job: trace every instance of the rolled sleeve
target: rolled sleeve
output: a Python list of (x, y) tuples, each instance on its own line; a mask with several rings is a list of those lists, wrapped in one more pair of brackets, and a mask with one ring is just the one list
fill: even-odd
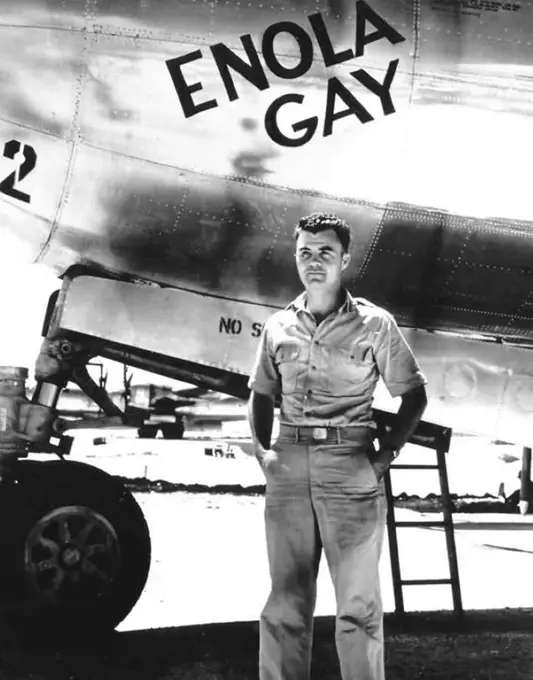
[(265, 325), (260, 338), (254, 362), (248, 383), (248, 387), (252, 390), (265, 395), (273, 396), (279, 391), (280, 385), (280, 379), (274, 359), (274, 354), (271, 341), (268, 321)]
[(425, 385), (427, 381), (412, 351), (392, 316), (388, 314), (383, 320), (383, 324), (375, 354), (379, 372), (386, 386), (392, 397), (398, 397), (417, 387)]

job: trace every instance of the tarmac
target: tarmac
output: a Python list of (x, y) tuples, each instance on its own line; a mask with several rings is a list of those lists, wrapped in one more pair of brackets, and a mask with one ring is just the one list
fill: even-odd
[[(263, 496), (253, 491), (262, 481), (255, 461), (242, 451), (233, 458), (205, 456), (206, 442), (177, 442), (109, 439), (105, 444), (94, 446), (89, 436), (78, 440), (72, 456), (129, 479), (180, 480), (184, 489), (178, 492), (134, 491), (146, 516), (152, 536), (153, 560), (148, 581), (140, 600), (114, 634), (64, 644), (46, 642), (4, 651), (0, 680), (257, 680), (258, 619), (269, 589), (263, 525)], [(464, 617), (454, 616), (450, 586), (417, 586), (404, 589), (406, 617), (396, 617), (387, 541), (380, 567), (385, 616), (387, 680), (530, 680), (533, 675), (533, 590), (530, 586), (533, 567), (533, 516), (457, 513), (454, 517)], [(403, 578), (444, 578), (449, 574), (444, 533), (439, 528), (400, 529), (400, 558)], [(312, 680), (339, 680), (333, 632), (335, 605), (333, 590), (324, 560), (319, 573)], [(473, 469), (479, 479), (475, 450), (469, 457), (462, 449), (457, 456), (463, 470)], [(398, 519), (435, 519), (435, 514), (397, 508)], [(487, 464), (482, 487), (494, 484)], [(450, 455), (450, 485), (453, 489), (455, 459)], [(420, 497), (429, 489), (418, 480)], [(221, 484), (227, 484), (223, 493), (215, 493)]]

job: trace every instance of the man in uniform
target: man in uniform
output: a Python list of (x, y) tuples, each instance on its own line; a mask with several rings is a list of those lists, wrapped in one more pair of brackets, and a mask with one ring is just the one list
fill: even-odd
[[(305, 291), (285, 308), (269, 318), (263, 330), (250, 380), (249, 418), (258, 460), (266, 477), (265, 517), (267, 546), (272, 590), (260, 618), (259, 680), (309, 680), (310, 673), (316, 582), (323, 547), (337, 597), (336, 644), (343, 680), (384, 680), (383, 619), (378, 568), (386, 520), (386, 501), (382, 478), (387, 468), (414, 431), (426, 407), (425, 378), (391, 314), (365, 300), (353, 298), (340, 282), (349, 261), (350, 231), (347, 223), (332, 214), (317, 213), (301, 219), (295, 231), (297, 268)], [(402, 399), (395, 425), (377, 451), (373, 444), (371, 408), (375, 386), (381, 376), (391, 395)], [(271, 447), (275, 394), (281, 393), (280, 426), (278, 441)]]

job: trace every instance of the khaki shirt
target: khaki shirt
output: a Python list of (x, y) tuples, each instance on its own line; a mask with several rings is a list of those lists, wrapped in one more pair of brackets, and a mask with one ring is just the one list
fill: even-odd
[(392, 397), (397, 397), (427, 382), (411, 350), (390, 313), (361, 298), (353, 298), (346, 290), (346, 300), (342, 306), (317, 325), (313, 316), (307, 309), (305, 293), (268, 319), (260, 339), (255, 361), (248, 384), (251, 390), (267, 395), (281, 394), (280, 424), (326, 426), (369, 425), (372, 421), (372, 404), (375, 388), (381, 376)]

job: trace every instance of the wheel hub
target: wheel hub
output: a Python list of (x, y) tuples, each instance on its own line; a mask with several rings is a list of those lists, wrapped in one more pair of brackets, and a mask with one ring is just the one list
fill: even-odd
[(82, 553), (77, 547), (71, 545), (62, 549), (60, 559), (62, 564), (67, 568), (72, 568), (78, 566), (82, 559), (83, 558)]
[(25, 547), (25, 568), (27, 581), (39, 600), (52, 604), (92, 603), (108, 591), (118, 571), (120, 564), (120, 553), (118, 537), (113, 527), (105, 517), (87, 507), (81, 506), (65, 506), (48, 513), (37, 522), (27, 537)]

